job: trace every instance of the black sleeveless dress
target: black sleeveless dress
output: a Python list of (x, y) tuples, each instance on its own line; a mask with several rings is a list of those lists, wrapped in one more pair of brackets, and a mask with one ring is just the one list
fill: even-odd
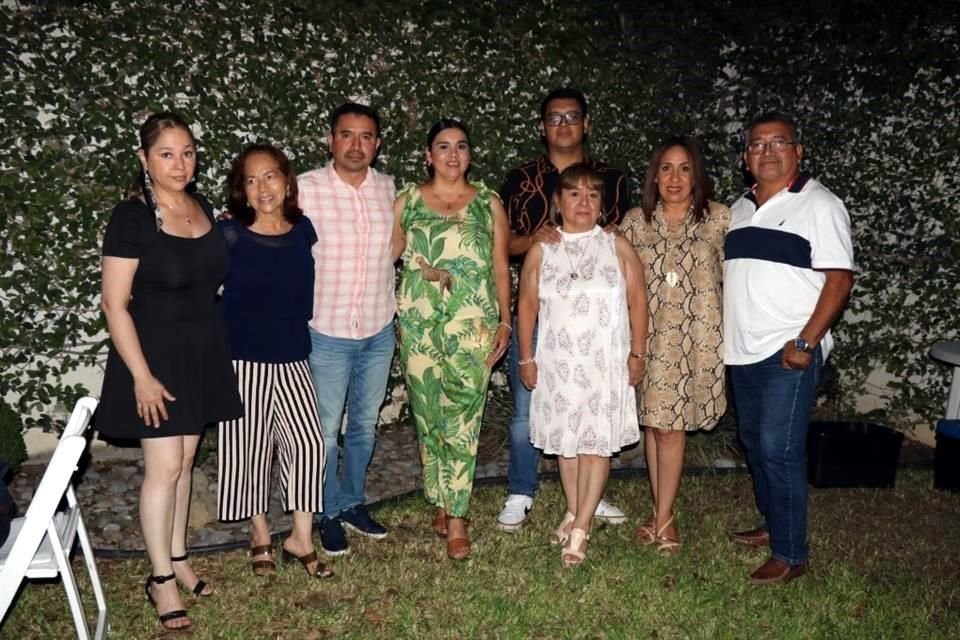
[(228, 270), (229, 260), (224, 240), (213, 224), (212, 207), (204, 197), (194, 195), (211, 222), (211, 230), (200, 238), (184, 238), (169, 235), (157, 229), (154, 215), (143, 202), (135, 199), (122, 202), (114, 208), (104, 236), (102, 255), (139, 259), (128, 310), (133, 320), (143, 353), (151, 372), (177, 400), (165, 402), (169, 417), (159, 428), (147, 427), (137, 415), (132, 376), (111, 342), (106, 367), (100, 401), (94, 420), (94, 427), (106, 436), (129, 439), (201, 434), (207, 423), (242, 417), (243, 411), (223, 325), (216, 306), (216, 293)]

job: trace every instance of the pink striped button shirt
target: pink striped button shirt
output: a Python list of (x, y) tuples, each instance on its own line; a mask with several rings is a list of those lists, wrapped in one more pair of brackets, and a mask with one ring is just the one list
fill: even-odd
[(343, 181), (335, 171), (332, 162), (321, 168), (298, 175), (299, 204), (305, 215), (313, 223), (318, 239), (312, 249), (316, 272), (312, 320), (308, 323), (317, 332), (337, 338), (363, 339), (375, 335), (392, 321), (396, 308), (392, 254), (393, 207), (395, 188), (393, 177), (370, 168), (362, 184), (357, 189)]

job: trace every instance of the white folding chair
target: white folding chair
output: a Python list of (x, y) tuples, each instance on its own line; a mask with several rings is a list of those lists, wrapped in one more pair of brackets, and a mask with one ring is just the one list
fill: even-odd
[[(69, 556), (75, 541), (79, 539), (98, 609), (98, 614), (95, 638), (102, 639), (108, 630), (108, 619), (105, 599), (82, 514), (70, 481), (87, 443), (84, 435), (97, 404), (94, 398), (86, 397), (78, 401), (35, 493), (25, 516), (12, 520), (9, 538), (0, 550), (0, 624), (5, 617), (24, 579), (54, 578), (59, 574), (62, 578), (78, 638), (87, 640), (91, 637), (70, 563)], [(67, 506), (66, 510), (58, 514), (56, 510), (65, 495)]]

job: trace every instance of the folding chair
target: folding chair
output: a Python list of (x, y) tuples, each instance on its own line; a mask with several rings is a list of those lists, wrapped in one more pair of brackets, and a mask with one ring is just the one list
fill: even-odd
[[(70, 481), (87, 443), (84, 435), (97, 404), (94, 398), (86, 397), (78, 401), (36, 491), (25, 516), (12, 521), (9, 538), (0, 550), (0, 623), (4, 619), (24, 579), (54, 578), (61, 575), (74, 622), (78, 639), (87, 640), (91, 637), (70, 563), (69, 556), (75, 541), (79, 539), (98, 609), (98, 614), (95, 638), (102, 639), (109, 629), (105, 598), (80, 508)], [(67, 506), (66, 510), (58, 514), (56, 510), (65, 495)]]

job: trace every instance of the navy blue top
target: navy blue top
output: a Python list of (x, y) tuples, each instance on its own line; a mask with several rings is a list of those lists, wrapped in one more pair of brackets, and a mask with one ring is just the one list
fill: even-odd
[(311, 349), (307, 323), (312, 317), (314, 289), (314, 263), (310, 247), (318, 240), (312, 224), (306, 217), (300, 217), (289, 232), (276, 236), (259, 234), (233, 220), (218, 221), (218, 229), (227, 242), (230, 258), (230, 266), (219, 305), (227, 332), (233, 359), (253, 362), (285, 363), (307, 359)]

